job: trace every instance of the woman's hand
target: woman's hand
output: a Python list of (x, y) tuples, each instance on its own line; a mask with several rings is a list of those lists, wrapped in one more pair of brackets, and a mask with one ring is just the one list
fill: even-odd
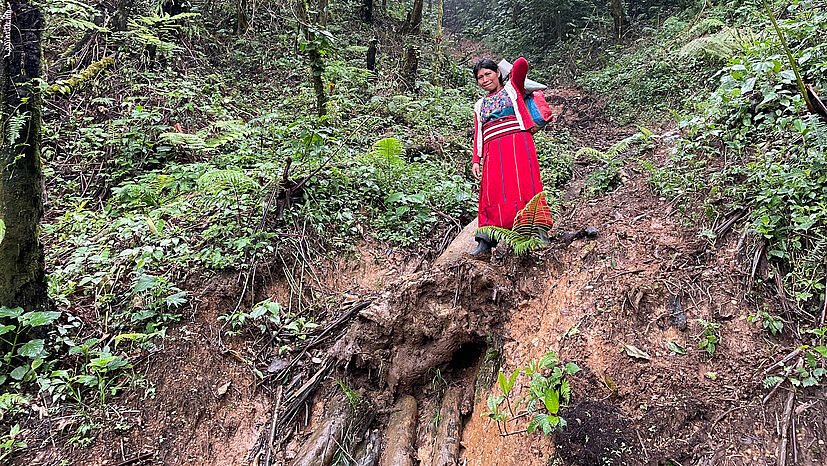
[(472, 164), (472, 173), (475, 179), (480, 180), (481, 178), (481, 170), (480, 163), (476, 162)]

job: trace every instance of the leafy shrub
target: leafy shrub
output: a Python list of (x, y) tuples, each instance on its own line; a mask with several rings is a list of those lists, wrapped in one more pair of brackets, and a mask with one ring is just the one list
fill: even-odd
[[(711, 221), (725, 209), (746, 208), (749, 212), (748, 229), (765, 243), (771, 266), (770, 279), (779, 272), (787, 293), (799, 310), (815, 313), (819, 300), (823, 298), (824, 252), (827, 248), (827, 215), (821, 207), (827, 203), (827, 123), (813, 115), (805, 116), (805, 102), (796, 85), (795, 75), (781, 49), (776, 36), (769, 36), (764, 40), (753, 43), (721, 69), (719, 86), (707, 97), (698, 101), (696, 114), (682, 119), (680, 124), (688, 136), (680, 143), (671, 165), (654, 171), (652, 182), (658, 192), (686, 202), (701, 195), (705, 196), (704, 209)], [(785, 30), (805, 81), (821, 88), (827, 83), (827, 49), (823, 41), (823, 32), (827, 27), (827, 14), (798, 5), (791, 7)]]

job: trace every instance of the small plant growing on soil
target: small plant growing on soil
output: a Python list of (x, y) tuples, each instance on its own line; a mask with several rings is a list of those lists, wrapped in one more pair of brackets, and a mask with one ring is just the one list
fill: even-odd
[[(547, 352), (539, 362), (531, 360), (527, 366), (515, 369), (509, 376), (500, 371), (497, 381), (502, 394), (489, 396), (487, 403), (489, 410), (481, 415), (496, 421), (501, 437), (525, 432), (532, 433), (539, 430), (548, 436), (555, 429), (564, 429), (567, 421), (558, 415), (561, 403), (568, 404), (571, 396), (571, 386), (566, 377), (581, 371), (578, 365), (572, 362), (562, 364), (555, 352)], [(512, 401), (515, 383), (522, 372), (529, 380), (528, 393), (524, 397), (518, 397)], [(524, 417), (530, 418), (528, 425), (522, 430), (509, 431), (508, 423), (517, 421)]]
[(26, 448), (27, 444), (25, 442), (17, 440), (17, 438), (21, 432), (21, 428), (19, 424), (15, 424), (10, 428), (10, 432), (0, 437), (0, 460), (8, 459), (11, 455), (14, 449), (19, 448)]
[(765, 308), (760, 310), (759, 310), (757, 314), (752, 314), (747, 317), (747, 322), (755, 322), (759, 321), (762, 323), (763, 329), (767, 330), (772, 335), (776, 335), (782, 332), (784, 323), (784, 320), (780, 317), (769, 314), (768, 310)]
[(717, 346), (720, 342), (720, 336), (718, 330), (721, 324), (701, 319), (696, 319), (696, 321), (702, 328), (698, 347), (702, 350), (706, 350), (710, 357), (714, 355)]
[[(827, 332), (827, 326), (819, 329), (813, 329), (806, 331), (816, 336), (813, 340), (814, 346), (804, 345), (797, 348), (771, 367), (765, 372), (771, 374), (774, 370), (776, 375), (769, 375), (762, 382), (764, 388), (773, 390), (768, 397), (782, 384), (786, 381), (794, 388), (806, 388), (821, 385), (827, 375), (827, 346), (814, 344), (818, 342), (823, 342)], [(792, 363), (796, 358), (798, 362)]]

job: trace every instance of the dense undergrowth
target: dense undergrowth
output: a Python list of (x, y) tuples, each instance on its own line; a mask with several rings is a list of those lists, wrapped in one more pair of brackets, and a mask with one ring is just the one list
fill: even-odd
[[(730, 217), (744, 212), (747, 222), (742, 240), (757, 262), (768, 260), (770, 270), (757, 273), (773, 292), (780, 291), (774, 282), (776, 275), (783, 279), (783, 298), (791, 303), (794, 314), (803, 325), (817, 325), (824, 297), (824, 258), (827, 233), (823, 206), (827, 200), (827, 173), (823, 167), (827, 150), (827, 116), (819, 116), (808, 111), (804, 97), (797, 84), (793, 68), (765, 16), (757, 15), (752, 27), (762, 39), (743, 44), (743, 49), (729, 59), (716, 75), (718, 85), (712, 92), (699, 98), (681, 115), (679, 123), (685, 134), (670, 165), (653, 171), (653, 184), (659, 192), (674, 197), (684, 204), (692, 200), (700, 202), (708, 229), (704, 233), (714, 240), (721, 231), (716, 229)], [(827, 28), (827, 12), (806, 2), (789, 6), (781, 23), (803, 81), (821, 90), (827, 83), (827, 50), (824, 39)]]
[[(312, 274), (306, 264), (350, 253), (361, 238), (430, 250), (476, 215), (476, 186), (470, 175), (470, 106), (478, 94), (465, 68), (450, 54), (441, 57), (436, 75), (430, 47), (436, 13), (426, 12), (423, 35), (414, 38), (423, 56), (413, 89), (399, 75), (405, 42), (390, 32), (400, 29), (408, 4), (391, 2), (387, 14), (370, 27), (355, 17), (356, 3), (336, 4), (322, 44), (328, 115), (318, 118), (298, 23), (278, 13), (279, 3), (266, 4), (248, 31), (235, 34), (233, 9), (195, 2), (187, 12), (170, 15), (146, 3), (130, 6), (130, 20), (120, 28), (115, 16), (100, 21), (99, 6), (53, 0), (43, 3), (47, 22), (44, 37), (46, 98), (42, 149), (48, 195), (44, 231), (50, 296), (57, 308), (41, 314), (0, 307), (0, 336), (9, 342), (0, 372), (0, 412), (9, 426), (0, 457), (14, 449), (15, 425), (26, 416), (22, 406), (47, 397), (51, 412), (79, 412), (85, 421), (67, 439), (84, 445), (107, 418), (111, 398), (127, 388), (152, 396), (152, 383), (142, 375), (139, 361), (165, 337), (167, 327), (192, 310), (192, 294), (211, 276), (226, 273), (254, 281), (257, 264), (270, 263)], [(528, 56), (538, 66), (533, 78), (575, 82), (604, 97), (607, 114), (618, 123), (659, 123), (673, 114), (683, 135), (668, 165), (639, 162), (651, 172), (653, 190), (674, 200), (704, 226), (704, 235), (714, 242), (723, 222), (742, 214), (747, 224), (738, 224), (746, 268), (766, 262), (766, 271), (750, 270), (767, 295), (782, 293), (791, 307), (781, 328), (815, 332), (824, 296), (824, 258), (827, 251), (827, 122), (808, 113), (781, 45), (761, 7), (734, 2), (675, 5), (647, 2), (632, 11), (622, 39), (613, 35), (611, 19), (589, 2), (565, 4), (570, 21), (525, 16), (542, 8), (540, 2), (529, 2), (519, 15), (491, 18), (499, 10), (482, 7), (481, 21), (455, 18), (453, 28), (484, 39), (505, 57)], [(228, 335), (273, 337), (280, 352), (289, 351), (324, 320), (331, 301), (297, 286), (288, 303), (249, 298), (228, 311), (220, 323)], [(798, 2), (773, 6), (805, 82), (820, 90), (827, 86), (827, 14), (822, 3)], [(535, 137), (550, 203), (572, 174), (572, 140), (563, 130)], [(608, 151), (596, 158), (605, 166), (591, 175), (588, 196), (600, 196), (619, 182), (619, 163)], [(372, 37), (380, 38), (377, 73), (365, 70), (365, 56)], [(463, 6), (466, 2), (446, 2), (446, 13)], [(778, 319), (764, 311), (764, 321)]]
[[(440, 74), (432, 73), (433, 54), (423, 49), (421, 71), (413, 89), (397, 75), (402, 44), (389, 32), (400, 27), (407, 7), (395, 3), (371, 27), (354, 16), (355, 4), (335, 4), (328, 27), (314, 30), (326, 40), (308, 44), (297, 22), (278, 14), (279, 3), (260, 5), (258, 18), (243, 35), (235, 32), (236, 11), (216, 5), (193, 3), (188, 11), (170, 12), (148, 3), (131, 5), (124, 25), (103, 6), (55, 0), (43, 3), (47, 26), (43, 41), (46, 94), (42, 151), (48, 196), (43, 229), (50, 297), (55, 309), (41, 314), (1, 307), (4, 361), (0, 374), (0, 411), (10, 427), (26, 417), (24, 406), (45, 399), (51, 413), (79, 413), (82, 419), (67, 437), (70, 443), (88, 444), (110, 417), (113, 397), (128, 389), (153, 397), (153, 384), (143, 376), (140, 361), (158, 348), (170, 325), (194, 313), (193, 295), (212, 275), (242, 274), (245, 290), (256, 287), (256, 270), (269, 263), (283, 270), (292, 291), (289, 302), (277, 303), (249, 291), (217, 323), (228, 336), (271, 337), (279, 353), (288, 352), (326, 319), (328, 310), (337, 300), (311, 290), (303, 281), (324, 258), (351, 254), (358, 240), (374, 238), (394, 246), (434, 250), (447, 234), (458, 231), (476, 214), (476, 188), (470, 173), (471, 106), (479, 93), (463, 64), (454, 63), (453, 55), (440, 55)], [(553, 137), (538, 136), (537, 143), (550, 191), (562, 185), (571, 174), (570, 140), (561, 132)], [(319, 47), (323, 50), (326, 116), (316, 116), (316, 96), (307, 75), (306, 47)], [(365, 55), (372, 37), (381, 38), (376, 73), (365, 70)], [(425, 17), (426, 39), (436, 19), (432, 11)], [(0, 455), (21, 447), (12, 440)], [(260, 376), (263, 371), (250, 359), (251, 370)]]

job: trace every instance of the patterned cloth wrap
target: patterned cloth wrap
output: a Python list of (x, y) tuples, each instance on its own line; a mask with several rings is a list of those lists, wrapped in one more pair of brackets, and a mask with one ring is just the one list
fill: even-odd
[(515, 115), (513, 105), (505, 89), (504, 88), (497, 92), (484, 97), (481, 109), (481, 113), (483, 124), (487, 123), (501, 117), (509, 115)]

